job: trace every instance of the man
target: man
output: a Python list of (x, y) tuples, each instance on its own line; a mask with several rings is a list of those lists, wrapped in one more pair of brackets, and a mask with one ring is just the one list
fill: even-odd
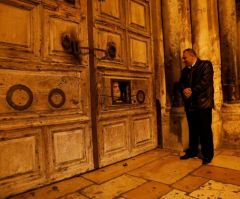
[(185, 110), (186, 112), (189, 130), (189, 146), (184, 155), (179, 158), (183, 160), (191, 158), (198, 156), (199, 152), (199, 142), (200, 142), (202, 157), (202, 164), (206, 164), (210, 163), (214, 155), (213, 140), (212, 130), (211, 126), (212, 122), (212, 109), (214, 105), (213, 96), (214, 92), (213, 87), (213, 67), (211, 61), (200, 60), (197, 56), (196, 52), (192, 49), (188, 48), (183, 51), (183, 59), (185, 66), (181, 73), (180, 82), (180, 87), (181, 91), (184, 101)]

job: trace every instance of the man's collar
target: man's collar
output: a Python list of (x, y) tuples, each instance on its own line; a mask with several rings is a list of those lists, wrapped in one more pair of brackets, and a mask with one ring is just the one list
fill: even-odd
[(195, 66), (198, 61), (198, 58), (197, 58), (194, 63), (190, 66), (187, 67), (190, 69)]
[(197, 60), (197, 58), (194, 63), (193, 63), (191, 67), (192, 67), (196, 64)]

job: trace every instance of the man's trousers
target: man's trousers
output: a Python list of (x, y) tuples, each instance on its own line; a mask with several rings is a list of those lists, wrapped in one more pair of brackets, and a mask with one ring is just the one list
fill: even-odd
[(204, 159), (207, 159), (211, 161), (214, 155), (213, 139), (213, 135), (211, 126), (212, 122), (212, 110), (213, 109), (210, 108), (206, 109), (190, 111), (186, 111), (189, 129), (189, 147), (186, 153), (187, 153), (194, 156), (198, 154), (199, 150), (199, 142), (201, 147), (201, 152)]

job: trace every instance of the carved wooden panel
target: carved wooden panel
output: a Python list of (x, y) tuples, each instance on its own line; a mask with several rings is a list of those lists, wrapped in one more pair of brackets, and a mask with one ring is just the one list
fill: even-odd
[(31, 181), (33, 187), (45, 180), (44, 169), (45, 160), (44, 158), (45, 156), (43, 152), (43, 137), (41, 129), (34, 128), (36, 129), (27, 129), (15, 131), (7, 132), (8, 131), (2, 132), (1, 131), (0, 138), (0, 196), (4, 196), (8, 192), (15, 193), (17, 189), (22, 189), (27, 186), (27, 182)]
[(145, 143), (150, 141), (152, 136), (151, 128), (150, 127), (151, 125), (150, 118), (140, 118), (133, 120), (133, 127), (136, 133), (135, 134), (135, 146), (138, 146)]
[(61, 178), (61, 176), (67, 176), (85, 171), (93, 168), (92, 152), (91, 147), (92, 146), (91, 141), (91, 132), (87, 124), (73, 124), (71, 125), (66, 125), (51, 127), (48, 133), (49, 143), (49, 152), (50, 156), (49, 156), (51, 176), (54, 178)]
[[(84, 9), (87, 9), (87, 3), (86, 1), (72, 0), (30, 0), (33, 1), (41, 1), (42, 4), (44, 9), (46, 9), (58, 12), (59, 13), (65, 13), (69, 15), (70, 16), (80, 16), (80, 14), (83, 14), (87, 11)], [(84, 13), (80, 13), (79, 11), (84, 11)]]
[(130, 57), (130, 61), (131, 65), (130, 68), (134, 70), (141, 70), (146, 71), (146, 70), (150, 71), (152, 70), (151, 61), (151, 54), (150, 39), (143, 37), (137, 36), (132, 34), (130, 35), (129, 36), (129, 45)]
[[(36, 161), (35, 163), (36, 157), (36, 146), (35, 139), (32, 135), (32, 137), (22, 138), (15, 139), (2, 142), (0, 142), (0, 152), (1, 156), (0, 160), (1, 164), (5, 169), (0, 169), (0, 174), (1, 178), (7, 177), (15, 175), (23, 174), (28, 172), (32, 172), (36, 167)], [(18, 160), (22, 160), (23, 161), (18, 161)]]
[(100, 125), (102, 126), (99, 129), (99, 136), (100, 162), (101, 166), (115, 162), (127, 157), (128, 157), (129, 151), (129, 144), (128, 123), (126, 119), (119, 118), (119, 119), (114, 120), (106, 122), (102, 122)]
[(148, 149), (156, 147), (156, 142), (155, 127), (153, 127), (153, 122), (151, 114), (146, 116), (142, 115), (141, 116), (137, 116), (133, 117), (132, 125), (133, 131), (134, 132), (132, 136), (133, 140), (133, 154), (136, 153), (136, 154), (140, 152), (146, 151)]
[(0, 57), (5, 59), (10, 58), (18, 58), (26, 60), (27, 59), (35, 59), (39, 55), (40, 43), (39, 45), (40, 40), (39, 33), (39, 24), (38, 14), (39, 10), (38, 6), (21, 2), (22, 3), (18, 2), (9, 0), (9, 1), (0, 2), (0, 28)]
[(86, 157), (84, 148), (85, 144), (84, 141), (84, 137), (85, 133), (84, 133), (83, 129), (75, 129), (73, 130), (67, 131), (54, 133), (53, 137), (54, 141), (55, 161), (57, 165), (66, 163), (70, 161), (74, 161), (77, 160), (81, 161), (85, 159)]
[(114, 22), (121, 23), (123, 20), (123, 14), (122, 10), (123, 6), (123, 1), (121, 0), (106, 0), (102, 1), (95, 1), (95, 8), (96, 14), (98, 18), (102, 18), (111, 22), (111, 23)]
[(79, 20), (74, 17), (69, 17), (67, 18), (61, 15), (49, 11), (45, 11), (44, 14), (44, 41), (43, 39), (44, 45), (44, 59), (45, 61), (49, 61), (69, 63), (81, 64), (79, 56), (73, 52), (72, 47), (72, 43), (68, 44), (70, 45), (69, 50), (64, 49), (62, 42), (64, 35), (68, 35), (71, 40), (72, 41), (77, 42), (74, 44), (81, 46), (81, 42), (83, 38), (81, 36), (82, 34)]
[[(80, 72), (47, 72), (49, 73), (41, 72), (27, 71), (23, 72), (11, 70), (1, 70), (0, 73), (1, 77), (0, 82), (0, 114), (16, 112), (21, 112), (21, 110), (15, 108), (8, 103), (7, 102), (8, 98), (14, 104), (17, 106), (22, 107), (28, 102), (29, 98), (29, 91), (22, 89), (25, 87), (32, 92), (32, 102), (30, 106), (26, 110), (22, 108), (22, 111), (43, 111), (60, 110), (62, 109), (75, 110), (79, 113), (83, 112), (83, 103), (85, 102), (81, 94), (81, 90), (84, 88), (81, 79), (82, 77)], [(22, 87), (16, 89), (11, 91), (11, 88), (18, 85), (22, 85)]]
[(153, 90), (149, 89), (149, 85), (153, 84), (152, 83), (152, 79), (148, 77), (144, 77), (146, 78), (137, 78), (132, 80), (131, 88), (132, 100), (132, 104), (138, 105), (151, 106), (152, 104), (153, 97), (152, 95), (152, 91)]
[(142, 1), (136, 0), (129, 0), (128, 3), (128, 8), (129, 12), (127, 12), (128, 16), (128, 24), (130, 28), (134, 31), (138, 32), (141, 31), (146, 34), (149, 33), (150, 21), (149, 1), (148, 3)]
[[(97, 28), (95, 32), (95, 48), (97, 49), (101, 49), (102, 51), (95, 50), (95, 54), (98, 60), (98, 66), (104, 66), (112, 68), (116, 67), (127, 68), (124, 65), (126, 61), (126, 57), (125, 44), (126, 38), (125, 40), (125, 35), (122, 30), (113, 30), (109, 28), (104, 28), (101, 26), (97, 26)], [(107, 50), (110, 43), (111, 43), (115, 46), (116, 52), (116, 53), (115, 57), (112, 57), (108, 56), (104, 50)]]

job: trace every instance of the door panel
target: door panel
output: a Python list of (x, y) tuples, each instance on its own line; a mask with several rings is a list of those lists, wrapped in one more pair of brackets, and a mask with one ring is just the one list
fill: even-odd
[(111, 0), (113, 1), (109, 1), (103, 2), (103, 0), (100, 4), (100, 13), (103, 15), (105, 15), (116, 18), (116, 19), (120, 19), (120, 12), (121, 14), (120, 8), (120, 4), (119, 0)]
[[(83, 114), (83, 108), (81, 90), (82, 90), (81, 83), (81, 72), (73, 72), (69, 71), (64, 73), (60, 71), (56, 72), (46, 72), (48, 73), (42, 71), (38, 72), (34, 71), (16, 71), (7, 69), (9, 70), (0, 70), (0, 76), (2, 77), (0, 80), (1, 89), (0, 90), (0, 102), (2, 105), (6, 103), (6, 95), (12, 103), (8, 103), (0, 109), (0, 114), (12, 113), (16, 114), (21, 118), (21, 112), (16, 113), (16, 108), (11, 104), (15, 104), (21, 106), (27, 103), (29, 96), (29, 92), (32, 92), (33, 98), (31, 106), (24, 112), (35, 111), (33, 112), (41, 111), (45, 111), (45, 115), (47, 113), (51, 114), (53, 109), (57, 112), (59, 108), (67, 109), (66, 115), (68, 111), (74, 111)], [(29, 90), (23, 91), (22, 87), (17, 88), (12, 91), (11, 89), (15, 86), (20, 84), (26, 86)], [(57, 108), (56, 109), (56, 105), (61, 105), (63, 103), (61, 107)]]
[[(93, 169), (92, 136), (90, 109), (89, 62), (88, 53), (81, 57), (78, 47), (88, 47), (87, 0), (76, 0), (73, 4), (66, 1), (44, 0), (5, 0), (0, 2), (0, 86), (0, 196), (4, 197), (51, 183)], [(70, 48), (65, 48), (68, 43)]]
[[(31, 17), (33, 16), (34, 8), (29, 7), (21, 8), (2, 4), (1, 9), (1, 18), (3, 19), (4, 18), (9, 20), (1, 20), (1, 27), (5, 27), (4, 29), (0, 29), (2, 30), (0, 35), (1, 37), (1, 41), (6, 43), (10, 43), (22, 46), (30, 47), (31, 34), (32, 30)], [(15, 28), (19, 31), (15, 33), (17, 34), (7, 34), (5, 33), (12, 32), (13, 28)], [(14, 16), (10, 13), (14, 12), (16, 16)]]
[(15, 58), (28, 60), (31, 59), (36, 59), (39, 54), (39, 48), (40, 50), (39, 41), (39, 21), (38, 17), (39, 7), (35, 5), (19, 2), (9, 0), (7, 4), (3, 2), (0, 2), (0, 18), (5, 20), (0, 20), (0, 27), (5, 27), (0, 29), (0, 57), (7, 59)]
[[(95, 8), (100, 8), (104, 6), (104, 13), (99, 11), (94, 13), (94, 44), (95, 48), (106, 49), (108, 41), (114, 43), (116, 56), (100, 56), (101, 52), (96, 52), (100, 54), (96, 58), (95, 63), (97, 82), (98, 99), (97, 124), (97, 130), (99, 157), (99, 165), (103, 166), (128, 158), (156, 147), (156, 135), (155, 104), (153, 96), (154, 85), (152, 80), (154, 77), (152, 55), (152, 37), (150, 29), (150, 5), (151, 1), (140, 0), (114, 1), (109, 0), (101, 1), (94, 0)], [(119, 12), (111, 11), (112, 6), (114, 8), (119, 7)], [(122, 118), (125, 118), (124, 123)]]
[(39, 128), (30, 128), (28, 129), (7, 131), (1, 132), (0, 137), (0, 195), (3, 196), (16, 192), (16, 190), (23, 191), (24, 189), (22, 185), (31, 183), (32, 188), (33, 187), (46, 181), (46, 174), (44, 173), (46, 162), (46, 158), (44, 149), (43, 134), (42, 130)]
[(95, 44), (95, 48), (105, 50), (107, 50), (110, 44), (113, 44), (116, 49), (116, 56), (113, 60), (109, 60), (109, 57), (107, 57), (106, 53), (103, 51), (96, 52), (96, 56), (98, 60), (97, 66), (101, 67), (102, 65), (111, 68), (113, 67), (122, 68), (126, 67), (126, 58), (125, 43), (121, 41), (125, 41), (125, 36), (124, 32), (120, 29), (114, 30), (114, 31), (110, 28), (99, 25), (97, 25), (96, 34), (95, 32), (96, 37)]
[(130, 25), (137, 25), (141, 27), (146, 27), (146, 17), (145, 13), (146, 11), (143, 5), (140, 4), (136, 2), (132, 1), (130, 1), (130, 11), (131, 9), (130, 16)]
[(150, 13), (149, 2), (141, 0), (128, 0), (128, 2), (127, 9), (131, 12), (127, 12), (128, 18), (128, 25), (131, 30), (137, 32), (137, 33), (141, 32), (143, 34), (149, 34), (150, 32)]
[(136, 132), (133, 137), (133, 147), (132, 152), (136, 154), (138, 154), (152, 148), (152, 144), (153, 146), (156, 138), (154, 132), (154, 128), (151, 127), (154, 125), (154, 124), (152, 116), (150, 114), (146, 116), (143, 115), (139, 116), (134, 116), (132, 120), (132, 127), (134, 132)]
[(138, 119), (140, 118), (133, 120), (133, 127), (134, 131), (136, 131), (137, 132), (135, 138), (135, 146), (141, 145), (141, 144), (149, 141), (149, 139), (150, 141), (152, 136), (150, 125), (151, 127), (151, 123), (149, 118), (142, 118)]
[(106, 0), (104, 1), (99, 1), (94, 3), (94, 17), (95, 17), (100, 20), (108, 21), (118, 23), (123, 23), (123, 7), (122, 0)]
[(119, 119), (108, 121), (110, 122), (106, 121), (102, 122), (99, 128), (100, 132), (99, 133), (99, 140), (101, 141), (100, 146), (103, 146), (100, 151), (100, 154), (103, 158), (106, 163), (102, 162), (102, 164), (106, 164), (110, 162), (116, 162), (123, 159), (124, 158), (128, 155), (129, 147), (129, 131), (128, 133), (129, 126), (128, 122), (126, 118), (117, 118)]
[(65, 35), (69, 35), (69, 37), (76, 39), (74, 40), (79, 40), (79, 36), (81, 31), (80, 24), (80, 23), (76, 18), (72, 17), (65, 18), (65, 17), (55, 13), (56, 12), (50, 12), (46, 10), (45, 12), (44, 19), (44, 43), (43, 41), (44, 47), (44, 59), (47, 61), (51, 61), (71, 63), (77, 63), (78, 61), (77, 59), (73, 59), (71, 54), (66, 51), (63, 47), (60, 41), (62, 41), (62, 37)]
[(132, 34), (130, 35), (129, 36), (129, 43), (130, 57), (131, 69), (135, 70), (150, 71), (152, 70), (152, 66), (150, 61), (151, 59), (151, 58), (150, 39), (142, 37), (140, 37)]
[[(89, 128), (87, 123), (81, 124), (76, 123), (72, 124), (54, 126), (49, 129), (47, 133), (48, 137), (49, 164), (49, 173), (53, 179), (57, 180), (58, 179), (66, 178), (67, 176), (71, 176), (77, 173), (81, 173), (85, 171), (89, 168), (89, 163), (91, 163), (92, 155), (92, 150), (85, 150), (92, 147), (91, 136), (91, 129)], [(94, 168), (92, 164), (90, 168)]]
[[(41, 158), (38, 154), (39, 151), (41, 155), (41, 149), (42, 139), (40, 136), (41, 131), (38, 129), (34, 130), (26, 130), (22, 131), (14, 132), (15, 136), (10, 135), (7, 133), (0, 136), (2, 140), (4, 137), (8, 138), (0, 143), (1, 165), (6, 169), (2, 169), (0, 172), (1, 179), (12, 176), (17, 175), (25, 175), (29, 173), (33, 173), (39, 171), (38, 167), (42, 167), (39, 159)], [(23, 132), (27, 137), (20, 136)]]

